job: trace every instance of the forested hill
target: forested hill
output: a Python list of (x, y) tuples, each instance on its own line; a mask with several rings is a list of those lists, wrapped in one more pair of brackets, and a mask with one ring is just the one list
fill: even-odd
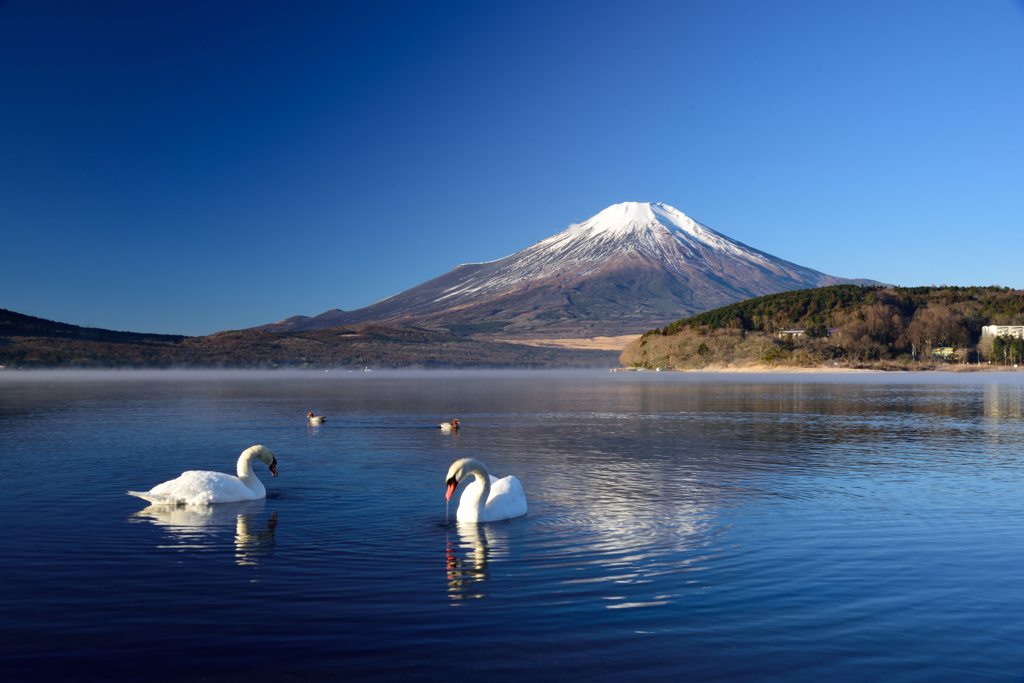
[(685, 326), (694, 329), (703, 326), (713, 329), (729, 328), (772, 333), (791, 328), (840, 327), (856, 320), (864, 320), (884, 313), (892, 324), (894, 315), (899, 319), (897, 326), (906, 327), (926, 309), (946, 309), (974, 339), (979, 335), (984, 324), (1019, 324), (1024, 318), (1024, 291), (998, 287), (916, 287), (912, 288), (846, 285), (836, 285), (819, 288), (791, 291), (754, 298), (685, 318), (648, 333), (674, 334)]
[(0, 308), (0, 339), (22, 337), (86, 340), (115, 343), (160, 343), (179, 342), (187, 337), (183, 335), (171, 335), (125, 332), (78, 326), (26, 315)]
[(984, 325), (1019, 325), (1024, 323), (1024, 290), (995, 287), (896, 287), (837, 285), (762, 296), (698, 314), (645, 333), (624, 350), (619, 362), (627, 366), (696, 369), (711, 366), (742, 366), (766, 362), (772, 365), (877, 367), (884, 369), (925, 369), (924, 364), (1013, 363), (1024, 355), (1024, 339), (1005, 340), (981, 335)]

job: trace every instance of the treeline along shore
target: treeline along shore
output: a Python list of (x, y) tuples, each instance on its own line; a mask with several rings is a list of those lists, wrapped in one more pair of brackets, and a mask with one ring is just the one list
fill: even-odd
[(349, 325), (309, 332), (276, 332), (256, 330), (229, 331), (198, 337), (121, 332), (59, 323), (0, 309), (0, 365), (5, 369), (58, 368), (195, 368), (408, 367), (608, 367), (615, 364), (618, 352), (586, 349), (545, 348), (474, 340), (465, 335), (378, 324)]
[(1024, 354), (1024, 339), (1007, 330), (992, 335), (993, 326), (1024, 325), (1024, 291), (998, 287), (898, 287), (837, 285), (813, 289), (792, 291), (755, 298), (695, 315), (647, 332), (624, 349), (619, 363), (632, 368), (694, 370), (721, 367), (766, 366), (796, 368), (824, 366), (900, 370), (1019, 365)]

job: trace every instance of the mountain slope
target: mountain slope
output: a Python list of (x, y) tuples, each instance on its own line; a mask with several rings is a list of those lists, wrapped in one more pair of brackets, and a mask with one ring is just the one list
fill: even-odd
[(432, 327), (488, 323), (504, 334), (563, 334), (578, 336), (635, 333), (661, 323), (751, 297), (782, 291), (844, 283), (870, 283), (874, 281), (841, 279), (779, 259), (724, 236), (664, 204), (629, 202), (613, 205), (588, 220), (510, 256), (495, 261), (460, 265), (446, 274), (364, 308), (347, 312), (335, 310), (310, 318), (295, 317), (257, 329), (300, 330), (371, 321), (383, 321)]

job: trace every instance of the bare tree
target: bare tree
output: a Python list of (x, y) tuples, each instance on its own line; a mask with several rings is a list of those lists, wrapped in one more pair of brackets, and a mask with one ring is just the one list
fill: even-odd
[(912, 344), (916, 353), (918, 349), (925, 350), (941, 346), (966, 346), (970, 340), (970, 336), (962, 321), (962, 316), (956, 311), (945, 305), (937, 304), (918, 309), (906, 332), (906, 340)]

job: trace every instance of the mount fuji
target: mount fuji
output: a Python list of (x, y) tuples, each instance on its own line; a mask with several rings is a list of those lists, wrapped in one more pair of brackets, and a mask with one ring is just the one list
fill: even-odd
[(836, 277), (774, 257), (714, 231), (666, 204), (629, 202), (612, 205), (591, 218), (510, 256), (491, 262), (462, 264), (445, 274), (354, 312), (334, 309), (313, 317), (297, 316), (258, 328), (277, 331), (310, 330), (367, 322), (383, 322), (474, 333), (499, 333), (503, 336), (576, 337), (638, 333), (690, 315), (745, 299), (772, 293), (837, 284), (882, 284), (877, 281)]

